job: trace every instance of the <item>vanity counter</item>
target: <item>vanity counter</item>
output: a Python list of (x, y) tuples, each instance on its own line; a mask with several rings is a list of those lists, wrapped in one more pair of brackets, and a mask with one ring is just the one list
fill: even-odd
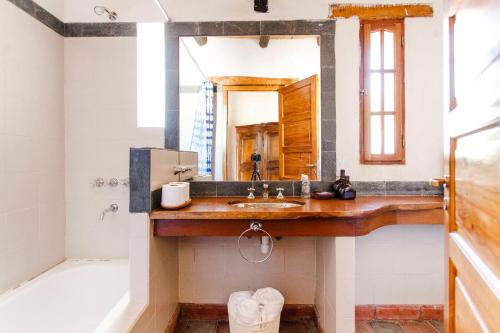
[[(286, 202), (299, 201), (305, 203), (299, 207), (289, 208), (243, 208), (232, 206), (228, 203), (235, 200), (248, 201), (243, 198), (220, 197), (194, 198), (190, 206), (182, 209), (173, 211), (158, 209), (150, 213), (150, 219), (154, 221), (155, 236), (238, 236), (249, 227), (249, 221), (259, 221), (263, 224), (263, 228), (273, 236), (361, 236), (383, 226), (397, 224), (442, 224), (444, 219), (443, 202), (442, 197), (408, 196), (362, 196), (350, 201), (291, 198), (282, 200)], [(262, 201), (256, 198), (254, 202)]]

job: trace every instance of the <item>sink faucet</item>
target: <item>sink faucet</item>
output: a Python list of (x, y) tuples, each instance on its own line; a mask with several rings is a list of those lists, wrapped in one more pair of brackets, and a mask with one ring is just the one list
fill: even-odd
[(111, 204), (108, 208), (104, 209), (101, 213), (99, 219), (102, 222), (104, 220), (105, 216), (108, 212), (111, 212), (116, 213), (117, 212), (119, 207), (118, 206), (117, 204)]
[(254, 198), (255, 200), (255, 194), (254, 196), (255, 188), (251, 187), (247, 189), (249, 192), (249, 196), (248, 194), (247, 199), (253, 200)]
[(277, 199), (283, 199), (285, 198), (282, 192), (284, 191), (284, 188), (279, 187), (281, 188), (276, 188), (276, 189), (278, 192)]
[(269, 197), (269, 184), (263, 184), (262, 194), (262, 198), (264, 199), (268, 199)]

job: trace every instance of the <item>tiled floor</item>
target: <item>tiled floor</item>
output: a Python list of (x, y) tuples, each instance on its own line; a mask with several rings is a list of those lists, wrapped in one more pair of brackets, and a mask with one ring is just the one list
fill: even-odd
[[(371, 321), (356, 321), (356, 333), (443, 333), (444, 330), (442, 321), (431, 320), (421, 321), (406, 321), (375, 320)], [(229, 333), (229, 324), (224, 321), (218, 321), (189, 320), (185, 321), (180, 321), (176, 329), (176, 333)], [(282, 322), (280, 325), (280, 333), (319, 333), (313, 320), (296, 320), (298, 321)]]
[[(178, 323), (176, 333), (229, 333), (229, 325), (227, 322), (219, 321), (182, 321)], [(291, 322), (282, 322), (280, 325), (280, 333), (318, 333), (318, 331), (313, 320), (298, 320)]]
[(443, 322), (441, 321), (434, 320), (418, 321), (391, 321), (374, 320), (372, 321), (356, 321), (356, 333), (444, 333)]

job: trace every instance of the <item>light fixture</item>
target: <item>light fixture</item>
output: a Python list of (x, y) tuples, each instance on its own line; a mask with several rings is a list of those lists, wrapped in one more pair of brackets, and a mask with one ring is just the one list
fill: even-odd
[(114, 21), (117, 19), (117, 15), (119, 15), (114, 11), (112, 11), (107, 8), (104, 6), (95, 6), (94, 9), (95, 14), (100, 15), (98, 16), (105, 14), (103, 13), (107, 13), (108, 15), (109, 20)]

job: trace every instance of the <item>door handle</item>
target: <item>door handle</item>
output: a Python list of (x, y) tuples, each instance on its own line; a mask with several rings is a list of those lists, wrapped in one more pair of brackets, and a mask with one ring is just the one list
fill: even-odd
[(315, 168), (316, 166), (316, 164), (306, 164), (306, 167), (311, 168)]

